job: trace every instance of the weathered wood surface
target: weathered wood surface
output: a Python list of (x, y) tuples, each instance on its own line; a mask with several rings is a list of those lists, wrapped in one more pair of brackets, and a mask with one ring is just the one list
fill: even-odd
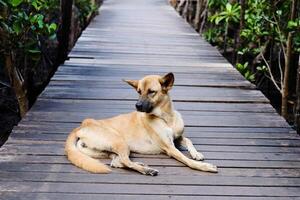
[[(273, 200), (290, 199), (300, 199), (300, 139), (296, 134), (269, 104), (268, 100), (237, 72), (215, 49), (199, 37), (197, 33), (171, 8), (165, 0), (128, 0), (124, 1), (106, 0), (100, 10), (100, 15), (96, 17), (80, 38), (70, 54), (70, 59), (60, 66), (49, 85), (38, 99), (32, 109), (14, 130), (9, 140), (0, 150), (0, 199), (11, 200), (31, 200), (64, 199), (68, 200), (105, 199), (166, 199), (187, 200), (191, 199), (238, 200), (261, 199)], [(114, 169), (112, 173), (107, 175), (90, 174), (71, 165), (64, 156), (63, 145), (68, 133), (86, 117), (101, 118), (132, 111), (138, 94), (120, 80), (124, 79), (138, 79), (147, 74), (162, 74), (173, 71), (176, 77), (175, 87), (172, 93), (175, 106), (182, 114), (186, 124), (186, 135), (191, 138), (198, 150), (204, 153), (206, 160), (219, 166), (219, 174), (212, 174), (193, 170), (164, 155), (132, 155), (133, 160), (142, 161), (158, 169), (161, 173), (156, 177), (147, 177), (132, 171), (121, 169)], [(105, 158), (102, 162), (109, 163)]]

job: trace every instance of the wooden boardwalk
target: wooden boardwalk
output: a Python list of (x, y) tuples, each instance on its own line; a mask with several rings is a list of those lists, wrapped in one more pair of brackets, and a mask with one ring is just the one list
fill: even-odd
[[(159, 199), (193, 200), (200, 199), (227, 200), (263, 199), (270, 200), (300, 199), (300, 139), (296, 134), (269, 104), (268, 100), (238, 73), (216, 50), (203, 40), (198, 35), (168, 4), (165, 0), (106, 0), (100, 10), (100, 15), (95, 18), (83, 34), (70, 54), (70, 60), (60, 67), (45, 90), (31, 110), (14, 130), (9, 140), (0, 150), (0, 200), (45, 200), (49, 199), (70, 200), (109, 199), (123, 200), (140, 199), (146, 200)], [(176, 107), (182, 114), (186, 124), (186, 134), (196, 145), (197, 149), (205, 155), (207, 161), (218, 165), (220, 173), (214, 174), (196, 171), (188, 168), (178, 162), (163, 155), (146, 156), (133, 154), (133, 160), (147, 163), (161, 171), (157, 177), (144, 176), (132, 171), (121, 169), (113, 169), (113, 173), (107, 175), (91, 174), (75, 167), (66, 160), (63, 150), (64, 142), (68, 133), (86, 117), (101, 118), (132, 111), (137, 97), (136, 92), (120, 79), (138, 79), (147, 74), (162, 74), (173, 71), (176, 77), (175, 86), (171, 93)]]

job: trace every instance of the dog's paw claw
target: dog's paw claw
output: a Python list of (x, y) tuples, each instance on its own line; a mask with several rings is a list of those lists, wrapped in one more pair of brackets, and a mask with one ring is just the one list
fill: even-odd
[(147, 169), (146, 169), (145, 173), (146, 175), (155, 176), (159, 173), (159, 171), (155, 169), (149, 168)]
[(192, 153), (191, 155), (193, 159), (199, 161), (204, 160), (204, 158), (203, 154), (199, 152), (194, 152), (196, 153)]

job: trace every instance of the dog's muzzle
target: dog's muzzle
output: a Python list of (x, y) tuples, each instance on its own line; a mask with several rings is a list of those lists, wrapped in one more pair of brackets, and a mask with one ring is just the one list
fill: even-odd
[(140, 100), (136, 103), (135, 107), (136, 106), (137, 111), (142, 112), (150, 113), (153, 109), (153, 107), (149, 101), (144, 101), (146, 100), (142, 101)]

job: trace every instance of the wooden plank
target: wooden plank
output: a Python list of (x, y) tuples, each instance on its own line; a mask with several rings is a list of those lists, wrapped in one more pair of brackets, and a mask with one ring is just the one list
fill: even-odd
[[(107, 88), (126, 88), (126, 87), (123, 82), (121, 82), (122, 78), (120, 77), (114, 77), (112, 78), (108, 76), (104, 77), (99, 81), (100, 77), (96, 76), (70, 75), (61, 75), (57, 74), (52, 80), (50, 86), (56, 85), (57, 83), (66, 82), (82, 82), (86, 83), (88, 82), (92, 82)], [(200, 79), (193, 81), (191, 81), (187, 82), (188, 79), (181, 79), (175, 86), (179, 86), (200, 87), (218, 87), (233, 88), (237, 88), (256, 89), (253, 85), (246, 81), (242, 81), (231, 79), (233, 80), (215, 81), (212, 79)], [(127, 79), (129, 79), (128, 77), (127, 75)]]
[[(144, 195), (124, 194), (89, 194), (55, 193), (40, 193), (34, 192), (36, 193), (13, 192), (6, 192), (2, 194), (3, 199), (8, 200), (41, 200), (58, 199), (71, 200), (78, 199), (76, 200), (97, 199), (103, 199), (126, 200), (141, 199), (148, 200), (170, 200), (170, 195), (148, 195), (142, 194)], [(192, 200), (196, 199), (203, 200), (250, 200), (254, 197), (240, 196), (196, 196), (191, 194), (187, 196), (182, 196), (172, 195), (172, 199), (177, 200)], [(255, 197), (255, 199), (260, 200), (282, 200), (283, 197), (276, 197)], [(285, 200), (299, 200), (300, 197), (284, 197)]]
[[(203, 144), (195, 145), (198, 150), (202, 152), (241, 152), (246, 153), (244, 152), (253, 153), (299, 153), (300, 151), (298, 147), (281, 146), (262, 145), (261, 146), (255, 145), (242, 145), (220, 144), (220, 143), (217, 145), (213, 143), (212, 143), (208, 145), (207, 144)], [(6, 151), (7, 148), (12, 148), (11, 153), (16, 152), (22, 146), (18, 145), (14, 145), (10, 146), (9, 143), (1, 149), (0, 148), (0, 152)], [(40, 139), (40, 141), (50, 141), (54, 140), (58, 141), (62, 141), (62, 137), (60, 136), (54, 135), (52, 140), (52, 135), (50, 132), (49, 137), (43, 136), (44, 139)], [(57, 152), (57, 150), (54, 150), (50, 147), (39, 147), (39, 150), (40, 154), (46, 154), (44, 153), (49, 154), (48, 152)], [(27, 150), (23, 148), (19, 153), (30, 153), (30, 146)], [(62, 151), (62, 146), (60, 150)], [(63, 137), (66, 139), (66, 136)]]
[(66, 64), (68, 64), (87, 65), (85, 64), (94, 65), (123, 65), (142, 66), (146, 66), (165, 67), (177, 67), (175, 68), (181, 67), (185, 67), (183, 68), (189, 67), (193, 68), (192, 67), (196, 68), (200, 66), (205, 66), (211, 68), (219, 67), (221, 66), (225, 68), (233, 68), (231, 67), (233, 66), (228, 63), (221, 63), (209, 61), (205, 61), (194, 63), (185, 63), (187, 62), (182, 63), (176, 62), (177, 63), (161, 62), (155, 62), (149, 63), (151, 62), (145, 62), (138, 60), (118, 60), (108, 59), (102, 60), (98, 59), (94, 59), (91, 57), (85, 56), (84, 58), (77, 57), (77, 58), (73, 57), (68, 61), (66, 61)]
[[(218, 126), (227, 127), (287, 127), (288, 125), (286, 122), (274, 115), (266, 113), (262, 114), (251, 113), (215, 112), (205, 112), (199, 111), (196, 113), (192, 111), (181, 111), (184, 121), (187, 126), (203, 126), (220, 127)], [(100, 119), (112, 117), (121, 114), (128, 113), (123, 111), (115, 110), (114, 111), (102, 109), (96, 112), (84, 113), (78, 113), (72, 112), (68, 113), (68, 117), (66, 118), (65, 112), (33, 112), (29, 113), (24, 117), (23, 121), (33, 121), (56, 122), (80, 122), (87, 118), (91, 118)], [(262, 120), (267, 118), (268, 120)]]
[[(247, 139), (241, 138), (243, 139), (227, 138), (205, 138), (193, 137), (192, 140), (195, 145), (219, 145), (238, 146), (266, 146), (277, 147), (275, 146), (282, 147), (299, 147), (300, 145), (300, 140), (299, 138), (295, 139), (287, 139), (283, 140), (283, 139), (278, 140), (272, 139)], [(32, 141), (33, 144), (36, 141)], [(39, 141), (36, 142), (39, 143)], [(67, 136), (66, 134), (65, 137)]]
[[(177, 86), (171, 91), (172, 97), (175, 101), (209, 102), (240, 102), (245, 103), (249, 102), (266, 103), (269, 101), (258, 91), (254, 90), (247, 90), (228, 88), (222, 88), (200, 87), (196, 88), (191, 86), (190, 88)], [(126, 89), (110, 88), (101, 88), (101, 85), (97, 85), (97, 81), (92, 89), (88, 83), (79, 85), (81, 84), (75, 82), (74, 84), (65, 83), (65, 86), (59, 86), (47, 87), (43, 93), (42, 92), (41, 98), (74, 99), (107, 99), (111, 100), (116, 99), (133, 100), (137, 100), (137, 95), (135, 91), (131, 88)]]
[[(295, 134), (281, 133), (225, 133), (225, 134), (221, 132), (194, 132), (188, 131), (186, 130), (184, 134), (187, 138), (188, 137), (193, 140), (193, 138), (201, 138), (204, 140), (208, 138), (226, 138), (241, 139), (239, 138), (248, 139), (266, 139), (283, 140), (287, 139), (290, 140), (299, 139), (299, 136)], [(22, 128), (23, 129), (15, 129), (13, 133), (14, 133), (14, 138), (17, 139), (25, 139), (36, 140), (49, 141), (47, 140), (64, 141), (66, 138), (65, 134), (66, 135), (71, 129), (66, 131), (62, 134), (57, 132), (61, 132), (62, 131), (57, 131), (49, 130), (45, 133), (44, 129), (39, 131), (31, 129), (30, 130)]]
[[(293, 137), (294, 136), (300, 137), (296, 134), (295, 130), (290, 127), (205, 127), (207, 126), (201, 127), (190, 127), (188, 126), (184, 129), (188, 131), (200, 132), (213, 133), (215, 132), (222, 133), (225, 135), (229, 133), (245, 133), (243, 134), (263, 133), (267, 134), (272, 133), (278, 133), (287, 134), (292, 133)], [(65, 133), (70, 131), (75, 127), (79, 126), (81, 124), (79, 123), (50, 122), (25, 122), (21, 121), (15, 128), (14, 130), (16, 130), (20, 132), (24, 131), (24, 133), (26, 133), (30, 131), (37, 131), (41, 133)]]
[[(36, 199), (40, 200), (57, 199), (174, 199), (248, 199), (299, 199), (300, 175), (300, 138), (269, 104), (268, 100), (248, 82), (224, 59), (216, 49), (201, 39), (185, 21), (179, 17), (164, 0), (131, 0), (123, 1), (111, 0), (105, 1), (100, 13), (82, 35), (70, 55), (70, 59), (61, 66), (47, 88), (30, 111), (14, 130), (10, 139), (0, 151), (0, 199)], [(63, 147), (68, 133), (86, 117), (102, 118), (133, 111), (137, 96), (134, 90), (122, 82), (121, 79), (137, 79), (147, 74), (162, 74), (173, 71), (176, 77), (175, 86), (171, 93), (173, 97), (175, 106), (183, 115), (186, 125), (185, 133), (193, 142), (198, 150), (204, 153), (207, 161), (218, 165), (220, 173), (214, 174), (193, 170), (179, 162), (164, 155), (141, 155), (133, 153), (131, 156), (134, 161), (141, 161), (154, 167), (161, 172), (158, 177), (146, 177), (132, 171), (123, 169), (113, 169), (112, 174), (102, 175), (88, 173), (70, 164), (65, 157)], [(104, 163), (109, 164), (111, 160), (103, 159)], [(189, 156), (185, 149), (180, 149), (185, 154)]]
[[(120, 73), (124, 72), (124, 71), (128, 73), (128, 75), (137, 75), (138, 73), (161, 74), (167, 73), (171, 71), (176, 74), (200, 74), (198, 75), (205, 74), (227, 74), (223, 77), (234, 75), (241, 77), (240, 73), (236, 71), (233, 67), (228, 64), (223, 65), (219, 64), (212, 64), (208, 66), (204, 63), (199, 63), (198, 67), (191, 67), (187, 66), (183, 68), (179, 66), (166, 66), (146, 65), (142, 65), (114, 64), (103, 64), (92, 61), (96, 61), (92, 59), (73, 59), (65, 61), (64, 65), (62, 65), (58, 68), (57, 73), (61, 73), (64, 72), (69, 73), (81, 71), (84, 69), (88, 71), (91, 70), (100, 71), (107, 72), (111, 72), (111, 74), (116, 76)], [(135, 78), (140, 78), (139, 76)]]
[(175, 177), (172, 175), (161, 175), (157, 177), (153, 177), (141, 178), (141, 176), (137, 174), (123, 174), (103, 175), (80, 173), (57, 173), (35, 172), (4, 172), (0, 171), (0, 181), (3, 182), (10, 181), (23, 182), (36, 182), (42, 180), (46, 182), (89, 183), (89, 182), (106, 184), (105, 183), (133, 184), (140, 184), (173, 185), (208, 185), (212, 186), (216, 185), (221, 186), (255, 186), (259, 187), (290, 186), (300, 187), (300, 180), (298, 179), (281, 178), (259, 177), (232, 177), (224, 176), (204, 175), (200, 176), (184, 175), (179, 175)]
[[(257, 177), (290, 178), (300, 178), (300, 174), (299, 169), (287, 168), (222, 168), (218, 174), (219, 177), (223, 176), (236, 177)], [(0, 171), (7, 172), (35, 172), (58, 173), (76, 173), (89, 174), (89, 173), (70, 164), (60, 164), (54, 163), (50, 164), (44, 163), (43, 164), (37, 163), (24, 163), (9, 162), (5, 163), (1, 163), (0, 167)], [(199, 178), (204, 175), (208, 175), (210, 173), (193, 170), (187, 167), (171, 166), (155, 166), (155, 169), (159, 170), (159, 175), (175, 175), (173, 176), (181, 175), (185, 176), (189, 175), (194, 176), (199, 176)], [(123, 174), (134, 175), (132, 174), (141, 175), (135, 172), (128, 170), (115, 168), (109, 175)], [(100, 174), (95, 176), (105, 176)]]
[[(13, 157), (14, 162), (39, 163), (69, 163), (64, 156), (63, 148), (63, 144), (57, 145), (49, 142), (49, 143), (44, 142), (44, 145), (51, 145), (56, 148), (53, 151), (46, 147), (40, 147), (41, 145), (36, 143), (32, 143), (27, 145), (21, 144), (18, 141), (14, 140), (9, 143), (7, 147), (17, 145), (19, 146), (10, 152), (10, 150), (4, 151), (1, 152), (3, 157), (0, 158), (0, 162), (13, 161), (11, 160)], [(202, 151), (206, 159), (211, 161), (220, 163), (222, 163), (218, 166), (223, 167), (222, 161), (226, 161), (223, 163), (235, 163), (235, 161), (252, 161), (244, 163), (250, 163), (253, 161), (275, 161), (272, 163), (283, 163), (284, 160), (286, 164), (290, 163), (292, 165), (297, 166), (297, 164), (300, 160), (299, 153), (262, 153), (256, 154), (245, 152), (217, 152), (219, 151), (204, 152)], [(145, 161), (152, 164), (152, 160), (155, 164), (159, 159), (165, 159), (162, 164), (166, 165), (169, 163), (173, 164), (178, 162), (175, 162), (170, 158), (164, 154), (154, 155), (143, 155), (132, 153), (131, 156), (132, 158), (143, 159), (148, 159)], [(35, 145), (37, 147), (32, 148), (32, 151), (29, 151), (31, 145)], [(182, 152), (188, 157), (190, 157), (187, 151)], [(239, 168), (239, 165), (235, 166)], [(258, 168), (263, 166), (258, 166)], [(109, 160), (106, 161), (109, 163)]]
[[(198, 78), (208, 78), (205, 76), (217, 76), (225, 80), (227, 79), (231, 79), (232, 77), (237, 78), (240, 80), (244, 80), (240, 73), (236, 71), (232, 68), (228, 68), (219, 66), (212, 67), (208, 67), (204, 65), (197, 68), (199, 69), (194, 69), (190, 67), (185, 67), (184, 69), (180, 67), (156, 67), (155, 65), (151, 67), (141, 65), (137, 68), (136, 66), (127, 65), (123, 64), (118, 65), (92, 64), (87, 63), (82, 65), (78, 64), (74, 64), (70, 61), (59, 68), (56, 74), (63, 74), (96, 75), (100, 76), (104, 74), (112, 76), (123, 76), (125, 75), (130, 76), (134, 76), (136, 79), (148, 74), (158, 74), (162, 75), (171, 71), (175, 74), (175, 80), (182, 78), (180, 77), (185, 77), (189, 78), (193, 77)], [(226, 76), (223, 74), (226, 73)]]
[(234, 71), (231, 64), (227, 63), (221, 63), (223, 64), (211, 62), (200, 62), (196, 65), (198, 66), (184, 64), (186, 65), (174, 65), (164, 64), (136, 63), (123, 63), (115, 62), (117, 63), (103, 61), (94, 59), (78, 58), (71, 58), (73, 59), (66, 60), (63, 66), (71, 66), (76, 67), (76, 66), (80, 67), (84, 66), (105, 67), (119, 67), (126, 66), (126, 68), (136, 69), (138, 71), (143, 67), (152, 67), (146, 69), (150, 71), (153, 66), (154, 70), (159, 70), (155, 73), (162, 71), (160, 70), (167, 70), (168, 72), (172, 71), (179, 72), (188, 72), (192, 71), (195, 72), (203, 71), (203, 68), (206, 68), (206, 70), (223, 70)]
[(220, 195), (231, 196), (236, 195), (241, 196), (245, 195), (250, 196), (280, 196), (286, 197), (284, 196), (294, 197), (298, 195), (299, 189), (298, 187), (255, 187), (247, 186), (243, 187), (221, 186), (216, 186), (212, 187), (208, 186), (200, 186), (156, 185), (130, 184), (110, 184), (108, 183), (104, 184), (84, 183), (86, 184), (76, 183), (45, 182), (27, 182), (21, 186), (19, 182), (6, 182), (1, 184), (1, 188), (4, 190), (14, 190), (20, 192), (43, 192), (64, 193), (77, 192), (75, 193), (87, 194), (91, 193), (100, 194), (115, 194), (117, 189), (117, 194), (143, 194), (147, 193), (149, 195), (157, 194), (166, 195), (188, 195), (192, 193), (194, 195)]
[[(80, 112), (86, 112), (90, 113), (99, 111), (100, 110), (108, 110), (113, 111), (112, 107), (113, 108), (118, 110), (121, 112), (130, 112), (134, 111), (136, 101), (129, 101), (109, 100), (110, 101), (103, 100), (87, 100), (65, 99), (38, 99), (31, 109), (31, 112), (56, 112), (61, 111), (70, 112), (74, 112), (78, 113), (78, 108), (80, 108)], [(242, 104), (226, 103), (197, 102), (174, 102), (174, 107), (179, 111), (203, 111), (210, 112), (208, 111), (231, 112), (264, 113), (276, 113), (275, 109), (269, 104), (241, 103)]]
[(151, 52), (147, 52), (123, 51), (124, 52), (116, 51), (100, 51), (84, 50), (80, 50), (82, 51), (76, 50), (78, 51), (72, 51), (69, 55), (69, 57), (82, 57), (86, 56), (95, 58), (99, 59), (103, 58), (104, 59), (109, 57), (110, 58), (121, 58), (125, 57), (129, 59), (139, 59), (141, 58), (149, 60), (156, 59), (161, 59), (172, 60), (176, 58), (177, 58), (188, 61), (198, 60), (200, 61), (204, 59), (206, 60), (223, 61), (224, 61), (224, 58), (219, 56), (219, 55), (212, 52), (206, 51), (208, 52), (199, 54), (192, 53), (194, 54), (182, 53), (161, 53), (156, 51), (156, 53), (149, 51)]

